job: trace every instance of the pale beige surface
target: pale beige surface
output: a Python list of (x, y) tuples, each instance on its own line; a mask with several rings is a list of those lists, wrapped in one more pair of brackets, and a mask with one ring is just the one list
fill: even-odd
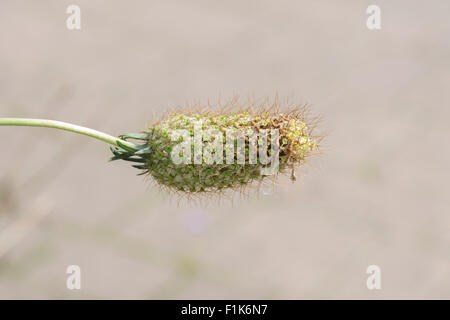
[[(281, 178), (282, 187), (262, 190), (260, 197), (216, 205), (180, 204), (149, 185), (126, 163), (107, 163), (109, 152), (106, 144), (68, 133), (36, 128), (0, 128), (2, 144), (0, 162), (0, 236), (28, 216), (36, 223), (15, 241), (11, 240), (10, 250), (0, 260), (0, 298), (370, 298), (450, 298), (449, 134), (450, 32), (449, 1), (159, 1), (0, 1), (0, 116), (42, 117), (69, 121), (115, 134), (139, 130), (169, 106), (182, 105), (191, 99), (226, 99), (235, 95), (261, 97), (278, 93), (299, 103), (310, 102), (315, 112), (324, 116), (323, 130), (329, 132), (322, 159), (314, 159), (295, 185)], [(365, 27), (366, 7), (374, 2), (382, 8), (382, 31), (370, 31)], [(79, 264), (82, 271), (82, 291), (68, 291), (65, 286), (67, 265)], [(82, 30), (67, 31), (65, 7), (74, 2), (82, 9)], [(374, 263), (382, 269), (382, 291), (367, 291), (365, 268)]]

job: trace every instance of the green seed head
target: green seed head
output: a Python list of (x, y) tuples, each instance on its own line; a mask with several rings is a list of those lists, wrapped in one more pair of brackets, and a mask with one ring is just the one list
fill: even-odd
[(291, 179), (296, 179), (293, 173), (294, 167), (302, 164), (307, 157), (318, 151), (319, 138), (313, 135), (312, 127), (305, 115), (304, 108), (294, 107), (285, 112), (272, 111), (267, 109), (258, 112), (244, 111), (225, 113), (201, 112), (181, 112), (171, 114), (142, 133), (122, 135), (122, 140), (134, 139), (143, 141), (136, 150), (120, 145), (112, 150), (114, 154), (113, 160), (120, 159), (135, 162), (134, 167), (142, 170), (141, 174), (149, 174), (161, 185), (167, 187), (171, 190), (191, 193), (216, 192), (231, 188), (237, 188), (279, 173), (292, 172)]

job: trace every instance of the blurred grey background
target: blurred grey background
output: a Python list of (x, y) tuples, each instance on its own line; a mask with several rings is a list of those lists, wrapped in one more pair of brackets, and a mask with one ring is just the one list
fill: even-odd
[[(294, 185), (286, 178), (248, 198), (235, 197), (207, 203), (186, 201), (161, 193), (126, 163), (107, 163), (110, 154), (106, 144), (78, 135), (49, 129), (0, 127), (2, 145), (0, 161), (0, 298), (144, 298), (155, 299), (210, 298), (333, 299), (450, 298), (449, 134), (450, 32), (449, 1), (288, 1), (284, 0), (216, 1), (87, 1), (24, 1), (0, 0), (0, 117), (52, 118), (92, 127), (115, 135), (141, 130), (169, 108), (197, 99), (226, 100), (238, 94), (245, 100), (249, 97), (290, 97), (295, 103), (310, 103), (313, 112), (323, 116), (322, 132), (329, 134), (322, 148), (324, 155), (311, 160)], [(366, 28), (366, 9), (372, 3), (381, 7), (382, 30), (371, 31)], [(66, 9), (71, 3), (81, 6), (81, 30), (69, 31), (66, 27)], [(366, 268), (373, 264), (381, 267), (382, 290), (366, 289)], [(66, 289), (66, 267), (73, 264), (81, 266), (81, 290)]]

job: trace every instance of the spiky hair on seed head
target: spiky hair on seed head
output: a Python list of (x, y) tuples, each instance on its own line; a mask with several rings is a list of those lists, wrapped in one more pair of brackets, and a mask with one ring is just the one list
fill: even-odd
[[(133, 149), (123, 145), (111, 149), (114, 155), (111, 160), (124, 160), (136, 163), (132, 166), (143, 171), (139, 174), (147, 174), (162, 187), (169, 191), (181, 192), (186, 195), (218, 194), (231, 189), (241, 191), (256, 182), (271, 181), (279, 174), (290, 174), (291, 180), (295, 180), (295, 168), (303, 164), (307, 158), (319, 152), (319, 144), (322, 138), (314, 133), (319, 118), (309, 116), (306, 104), (300, 106), (289, 103), (281, 104), (277, 97), (272, 104), (267, 99), (259, 103), (254, 101), (241, 105), (235, 98), (224, 105), (213, 106), (209, 103), (205, 104), (198, 103), (169, 113), (142, 132), (135, 134), (126, 134), (119, 137), (125, 140), (131, 139), (141, 141), (137, 148)], [(249, 138), (253, 134), (266, 134), (268, 155), (271, 155), (272, 140), (268, 137), (275, 136), (275, 129), (278, 135), (277, 147), (279, 163), (275, 173), (267, 174), (268, 163), (259, 159), (255, 162), (250, 160), (251, 147), (260, 143), (262, 139), (253, 140)], [(202, 131), (220, 133), (221, 135), (202, 135), (201, 153), (196, 153), (193, 145), (191, 150), (175, 149), (184, 139), (194, 137), (195, 130), (200, 124)], [(222, 164), (203, 158), (207, 149), (210, 155), (222, 154)], [(225, 145), (225, 137), (232, 131), (234, 134), (230, 144)], [(205, 142), (218, 142), (223, 148), (213, 148)], [(177, 130), (187, 131), (187, 136), (174, 135)], [(173, 151), (181, 160), (177, 163), (173, 161)], [(237, 143), (238, 138), (244, 143), (240, 150)], [(232, 162), (224, 161), (230, 153)], [(223, 142), (214, 140), (223, 137)]]

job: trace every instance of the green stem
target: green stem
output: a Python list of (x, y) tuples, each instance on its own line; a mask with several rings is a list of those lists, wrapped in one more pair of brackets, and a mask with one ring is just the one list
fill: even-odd
[(99, 131), (84, 127), (72, 124), (59, 121), (42, 119), (14, 118), (0, 118), (0, 126), (20, 126), (39, 127), (43, 127), (59, 129), (68, 131), (88, 136), (108, 143), (115, 146), (119, 146), (118, 142), (123, 145), (134, 149), (137, 147), (136, 144), (129, 142), (107, 134)]

